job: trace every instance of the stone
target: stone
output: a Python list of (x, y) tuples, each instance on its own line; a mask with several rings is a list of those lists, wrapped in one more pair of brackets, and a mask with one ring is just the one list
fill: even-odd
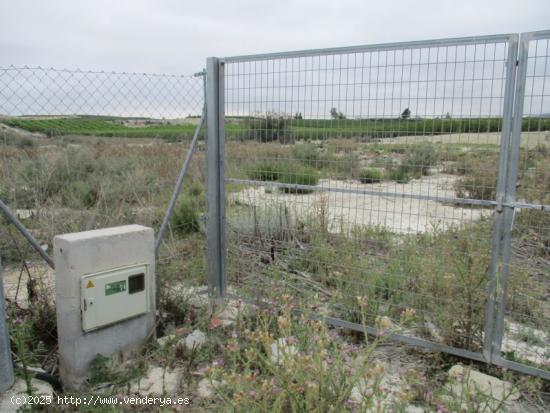
[(424, 413), (425, 411), (425, 409), (419, 406), (411, 405), (410, 405), (405, 408), (405, 413)]
[(187, 349), (190, 350), (194, 350), (200, 348), (206, 341), (206, 334), (199, 330), (194, 330), (193, 332), (183, 339), (184, 344)]
[(200, 398), (207, 399), (214, 397), (216, 393), (215, 386), (218, 387), (222, 383), (216, 380), (212, 380), (212, 384), (208, 378), (204, 378), (199, 381), (197, 388), (197, 393)]
[(298, 352), (297, 348), (293, 344), (289, 344), (287, 338), (280, 338), (271, 344), (271, 361), (279, 365), (283, 364), (286, 358), (291, 357), (297, 354)]
[(430, 321), (426, 321), (424, 325), (430, 334), (433, 340), (440, 343), (444, 341), (440, 330), (435, 324)]
[[(11, 397), (19, 395), (27, 395), (27, 385), (24, 379), (20, 378), (16, 378), (14, 385), (11, 388), (0, 394), (0, 412), (5, 413), (13, 413), (17, 412), (19, 408), (24, 407), (21, 405), (16, 405), (11, 402)], [(34, 396), (53, 396), (54, 392), (52, 386), (47, 382), (36, 379), (31, 379), (32, 392)]]
[(450, 386), (453, 393), (460, 397), (464, 388), (479, 392), (498, 401), (512, 401), (517, 400), (520, 396), (519, 391), (509, 382), (501, 380), (497, 378), (480, 372), (470, 368), (466, 368), (461, 365), (455, 365), (449, 370), (448, 375), (451, 381)]
[(183, 283), (180, 283), (173, 286), (167, 293), (169, 295), (173, 298), (182, 299), (192, 306), (198, 309), (208, 306), (210, 302), (207, 291), (208, 291), (207, 286), (187, 286)]
[(176, 339), (176, 335), (172, 334), (168, 334), (170, 335), (167, 335), (157, 339), (157, 343), (162, 347), (163, 347), (169, 343), (174, 341)]
[(177, 368), (169, 371), (162, 367), (158, 366), (150, 366), (145, 376), (132, 383), (130, 387), (130, 391), (144, 396), (149, 395), (175, 395), (180, 393), (181, 384), (183, 372), (183, 368)]

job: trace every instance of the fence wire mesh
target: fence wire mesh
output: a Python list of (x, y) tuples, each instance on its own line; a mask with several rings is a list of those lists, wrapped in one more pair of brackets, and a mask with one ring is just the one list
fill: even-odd
[[(95, 72), (9, 66), (0, 69), (0, 197), (18, 217), (50, 254), (53, 237), (59, 234), (134, 223), (145, 225), (158, 229), (194, 132), (199, 123), (204, 104), (203, 77), (131, 73)], [(204, 145), (201, 133), (201, 141), (187, 172), (184, 187), (159, 253), (157, 271), (159, 276), (162, 306), (170, 307), (170, 293), (178, 282), (203, 276), (206, 266), (202, 216), (204, 208)], [(52, 299), (54, 274), (13, 227), (1, 216), (0, 221), (0, 252), (5, 270), (6, 296), (16, 314), (38, 299), (44, 300), (40, 307), (45, 315), (37, 331), (42, 331), (47, 343), (55, 343), (55, 319)], [(169, 318), (177, 312), (163, 314)]]
[[(496, 218), (501, 210), (498, 181), (505, 182), (508, 164), (499, 165), (508, 155), (517, 36), (495, 36), (482, 38), (426, 42), (227, 58), (222, 60), (225, 86), (225, 155), (227, 242), (227, 275), (231, 286), (256, 299), (267, 301), (276, 294), (290, 293), (301, 307), (329, 317), (392, 333), (404, 341), (481, 359), (485, 340), (493, 334), (492, 314), (487, 312), (488, 283), (496, 276), (501, 227)], [(521, 302), (521, 314), (546, 311), (536, 324), (538, 329), (547, 327), (547, 285), (538, 272), (546, 274), (545, 256), (540, 250), (530, 264), (538, 270), (519, 279), (511, 276), (507, 291), (509, 304)], [(546, 154), (543, 131), (550, 127), (550, 120), (530, 111), (524, 119), (524, 146)], [(538, 110), (548, 105), (548, 96), (538, 88), (533, 96)], [(523, 181), (526, 190), (549, 192), (538, 183)], [(532, 350), (516, 353), (518, 359), (526, 363)], [(548, 349), (548, 337), (544, 331), (541, 348)], [(545, 242), (535, 234), (534, 239), (521, 230), (533, 243)], [(547, 356), (536, 361), (538, 366), (548, 366)], [(546, 156), (541, 154), (538, 165), (542, 165)]]
[[(212, 140), (223, 153), (205, 158), (202, 135), (158, 258), (163, 326), (182, 321), (180, 281), (203, 284), (208, 265), (217, 264), (216, 282), (229, 278), (230, 292), (268, 303), (287, 293), (302, 310), (327, 317), (340, 326), (387, 333), (404, 342), (516, 368), (548, 377), (550, 359), (548, 234), (550, 113), (548, 33), (527, 34), (526, 46), (517, 47), (517, 34), (227, 58), (219, 60), (221, 105), (208, 105), (208, 124), (220, 126), (222, 133)], [(0, 69), (0, 197), (48, 250), (55, 234), (132, 223), (158, 228), (203, 108), (205, 88), (201, 77), (6, 67)], [(55, 345), (51, 293), (53, 273), (4, 219), (0, 223), (0, 251), (5, 268), (8, 301), (23, 312), (30, 301), (43, 300), (36, 326), (47, 344)], [(204, 218), (206, 170), (225, 184), (224, 204), (215, 220)], [(206, 257), (204, 229), (218, 225), (217, 255)]]

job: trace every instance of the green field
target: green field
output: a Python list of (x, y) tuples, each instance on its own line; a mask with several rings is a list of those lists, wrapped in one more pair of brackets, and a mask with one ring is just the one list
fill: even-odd
[(88, 136), (115, 137), (148, 138), (175, 139), (179, 137), (184, 137), (192, 135), (196, 127), (194, 124), (154, 124), (142, 126), (134, 126), (130, 127), (117, 123), (110, 118), (80, 117), (73, 117), (69, 118), (33, 119), (19, 118), (5, 119), (0, 121), (8, 126), (20, 128), (32, 132), (37, 132), (44, 133), (49, 136), (79, 135)]
[[(387, 138), (414, 135), (420, 136), (459, 133), (475, 133), (500, 132), (502, 125), (502, 118), (425, 119), (297, 119), (269, 116), (265, 118), (227, 118), (226, 137), (241, 141), (253, 139), (261, 141), (308, 139), (319, 139), (331, 137)], [(78, 135), (88, 136), (174, 139), (191, 136), (196, 128), (193, 124), (167, 124), (152, 123), (147, 125), (127, 126), (121, 123), (127, 118), (81, 116), (83, 117), (51, 118), (12, 118), (0, 120), (4, 124), (33, 132), (39, 132), (51, 136)], [(544, 131), (550, 129), (550, 118), (524, 118), (522, 127), (524, 131)]]

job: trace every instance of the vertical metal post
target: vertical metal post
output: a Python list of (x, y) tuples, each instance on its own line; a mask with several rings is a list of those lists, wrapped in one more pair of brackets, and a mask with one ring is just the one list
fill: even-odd
[(498, 277), (498, 283), (497, 296), (498, 304), (495, 331), (493, 337), (493, 358), (500, 358), (502, 342), (504, 331), (504, 318), (507, 300), (507, 288), (511, 254), (511, 246), (513, 223), (515, 214), (515, 210), (514, 206), (509, 206), (516, 201), (516, 186), (518, 173), (524, 102), (526, 82), (526, 77), (530, 35), (521, 35), (517, 65), (517, 75), (515, 85), (513, 117), (513, 127), (512, 131), (508, 162), (508, 167), (505, 198), (502, 251), (500, 270)]
[(495, 322), (495, 314), (498, 297), (498, 278), (500, 263), (502, 234), (505, 217), (503, 202), (505, 201), (510, 142), (512, 130), (516, 71), (516, 62), (518, 50), (518, 35), (512, 35), (509, 41), (506, 68), (506, 78), (504, 95), (503, 116), (500, 147), (500, 154), (498, 168), (498, 175), (496, 191), (496, 199), (497, 203), (493, 231), (491, 247), (491, 261), (489, 269), (489, 279), (487, 287), (487, 300), (485, 313), (484, 342), (483, 353), (486, 360), (491, 363), (494, 352), (493, 343), (493, 337)]
[(0, 260), (0, 393), (10, 388), (14, 382), (14, 377), (9, 338), (5, 319), (4, 302), (5, 304), (3, 279), (3, 272)]
[(206, 96), (207, 130), (206, 199), (207, 209), (207, 229), (208, 283), (209, 294), (214, 298), (223, 298), (226, 291), (225, 260), (226, 256), (225, 227), (225, 210), (224, 159), (225, 155), (224, 142), (224, 117), (225, 113), (224, 98), (224, 64), (216, 57), (207, 58)]

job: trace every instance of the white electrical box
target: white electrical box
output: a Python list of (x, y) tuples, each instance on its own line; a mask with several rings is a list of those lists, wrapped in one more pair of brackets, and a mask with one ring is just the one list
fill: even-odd
[(149, 312), (149, 276), (148, 265), (142, 264), (86, 275), (81, 278), (81, 301), (82, 329), (86, 332), (98, 329), (105, 326)]

